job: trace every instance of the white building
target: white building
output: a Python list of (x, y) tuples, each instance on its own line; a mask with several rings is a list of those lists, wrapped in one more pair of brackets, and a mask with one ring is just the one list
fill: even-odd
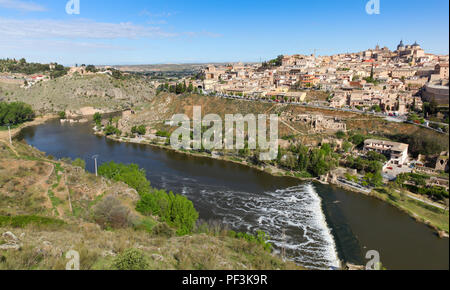
[(401, 165), (405, 164), (408, 159), (408, 153), (409, 145), (407, 144), (388, 141), (371, 139), (365, 141), (364, 149), (367, 151), (374, 151), (382, 154), (389, 155), (391, 159), (390, 164)]

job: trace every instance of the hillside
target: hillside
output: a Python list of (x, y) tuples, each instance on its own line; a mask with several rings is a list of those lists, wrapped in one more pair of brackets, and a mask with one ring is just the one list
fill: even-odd
[(27, 90), (16, 85), (0, 83), (0, 99), (7, 101), (22, 101), (31, 105), (38, 112), (42, 114), (60, 112), (68, 109), (75, 111), (85, 107), (92, 107), (107, 112), (121, 110), (143, 102), (151, 98), (154, 94), (154, 88), (147, 82), (143, 79), (130, 77), (126, 79), (116, 79), (108, 75), (103, 75), (99, 74), (82, 76), (74, 74), (47, 81), (37, 83)]
[(220, 226), (204, 225), (197, 227), (191, 235), (177, 236), (174, 229), (162, 222), (157, 217), (143, 216), (135, 210), (139, 195), (136, 191), (123, 183), (113, 181), (87, 173), (70, 160), (56, 161), (24, 143), (15, 143), (13, 148), (2, 141), (0, 145), (0, 269), (65, 269), (68, 260), (65, 256), (71, 249), (80, 252), (81, 269), (130, 269), (121, 262), (128, 261), (139, 269), (299, 269), (295, 264), (284, 262), (264, 249), (260, 244), (236, 237)]
[(191, 95), (179, 95), (162, 93), (152, 99), (133, 115), (129, 116), (121, 121), (119, 129), (123, 132), (129, 132), (133, 126), (145, 125), (148, 129), (174, 131), (175, 127), (164, 126), (165, 121), (171, 119), (174, 114), (185, 114), (192, 119), (192, 106), (201, 106), (203, 116), (210, 114), (217, 114), (223, 118), (225, 114), (272, 114), (278, 114), (281, 119), (279, 126), (279, 132), (280, 138), (294, 135), (300, 143), (316, 145), (324, 139), (334, 139), (337, 130), (332, 127), (328, 128), (324, 127), (314, 128), (313, 122), (304, 121), (309, 117), (295, 119), (299, 116), (323, 116), (332, 120), (337, 120), (335, 124), (345, 123), (347, 130), (352, 133), (389, 139), (396, 141), (402, 141), (409, 136), (417, 136), (423, 139), (441, 145), (435, 150), (440, 152), (439, 148), (448, 148), (448, 135), (443, 134), (411, 124), (391, 122), (378, 117), (348, 112), (323, 109), (284, 104), (278, 104), (239, 100), (232, 100), (209, 96)]

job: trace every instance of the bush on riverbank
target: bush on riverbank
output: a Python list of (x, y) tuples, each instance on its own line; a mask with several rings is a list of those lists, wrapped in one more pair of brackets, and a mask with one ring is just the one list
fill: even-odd
[(162, 221), (167, 222), (168, 224), (177, 228), (177, 234), (181, 236), (182, 235), (190, 234), (194, 228), (196, 222), (199, 216), (197, 211), (196, 211), (192, 202), (185, 197), (180, 195), (176, 195), (171, 192), (168, 193), (163, 190), (155, 190), (152, 192), (141, 195), (141, 199), (138, 203), (136, 209), (139, 212), (145, 215), (156, 215), (160, 217)]
[(191, 233), (198, 218), (198, 213), (195, 209), (192, 202), (185, 197), (180, 195), (176, 195), (171, 192), (169, 193), (163, 190), (157, 190), (150, 187), (150, 183), (147, 179), (145, 170), (141, 169), (135, 164), (126, 165), (112, 162), (101, 165), (99, 169), (99, 174), (110, 179), (123, 182), (136, 190), (139, 194), (141, 198), (137, 205), (136, 210), (145, 215), (155, 215), (160, 217), (162, 221), (167, 222), (170, 226), (177, 227), (177, 235), (185, 235)]
[(150, 183), (147, 179), (145, 170), (140, 168), (135, 164), (126, 165), (113, 162), (109, 162), (111, 163), (106, 163), (100, 166), (98, 170), (99, 175), (106, 177), (106, 178), (121, 182), (123, 182), (136, 190), (140, 195), (150, 192)]
[(0, 102), (0, 126), (4, 126), (8, 124), (13, 125), (17, 125), (34, 119), (35, 115), (30, 105), (20, 102), (16, 102), (10, 103)]

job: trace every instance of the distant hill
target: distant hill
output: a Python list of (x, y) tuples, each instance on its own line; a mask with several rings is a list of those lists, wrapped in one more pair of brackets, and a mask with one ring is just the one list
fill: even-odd
[(18, 85), (4, 84), (0, 84), (0, 98), (4, 101), (21, 101), (32, 105), (33, 109), (42, 114), (59, 112), (66, 110), (76, 110), (88, 106), (100, 109), (104, 111), (115, 111), (124, 109), (149, 100), (154, 96), (155, 89), (145, 79), (131, 77), (125, 80), (120, 79), (116, 79), (108, 75), (95, 74), (83, 76), (79, 75), (66, 76), (52, 80), (40, 82), (27, 89), (22, 88)]

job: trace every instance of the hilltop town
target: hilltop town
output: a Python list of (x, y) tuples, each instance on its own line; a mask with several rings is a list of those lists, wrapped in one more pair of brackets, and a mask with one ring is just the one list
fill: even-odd
[[(329, 56), (303, 55), (283, 55), (273, 60), (259, 64), (246, 64), (240, 63), (225, 65), (209, 65), (204, 69), (197, 80), (184, 79), (188, 86), (190, 84), (208, 94), (282, 103), (295, 103), (304, 105), (361, 111), (371, 111), (392, 116), (405, 116), (409, 113), (422, 109), (425, 102), (440, 105), (449, 105), (449, 57), (427, 53), (416, 43), (407, 46), (402, 41), (393, 52), (388, 47), (369, 49), (361, 52), (340, 54)], [(307, 91), (325, 92), (322, 98), (307, 99)], [(425, 121), (414, 118), (415, 122), (425, 123)]]

